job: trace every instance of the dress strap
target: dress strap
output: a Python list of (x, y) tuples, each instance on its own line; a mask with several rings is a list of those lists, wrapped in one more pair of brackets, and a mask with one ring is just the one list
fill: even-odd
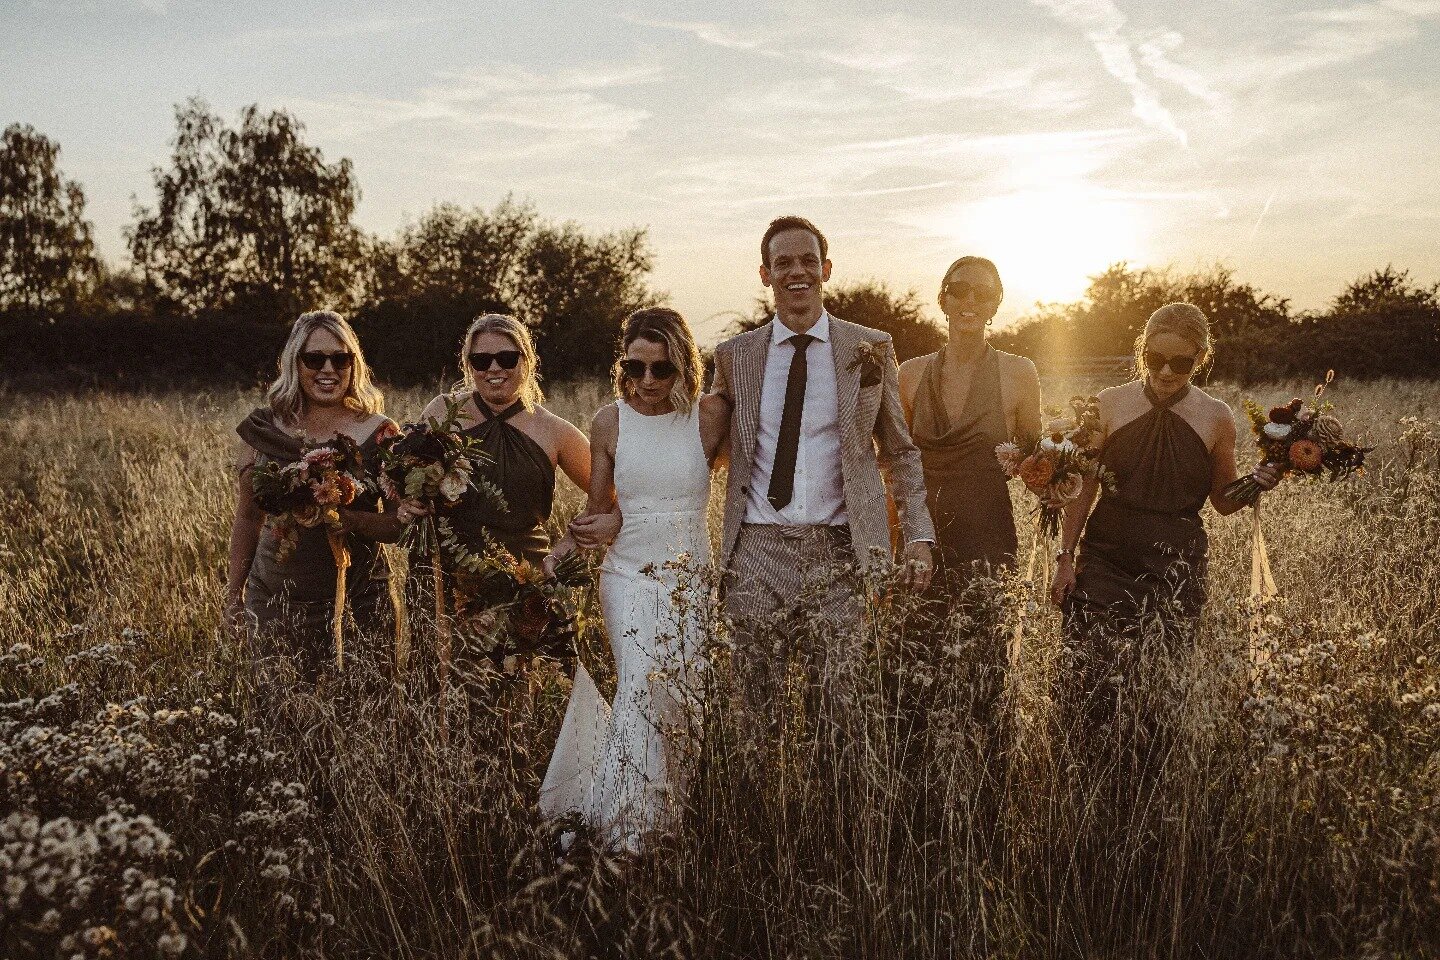
[(1146, 380), (1143, 387), (1145, 396), (1156, 409), (1169, 409), (1184, 399), (1190, 389), (1190, 384), (1188, 383), (1168, 398), (1163, 400), (1154, 392), (1148, 380)]
[(497, 412), (492, 410), (483, 399), (476, 397), (475, 406), (481, 413), (486, 423), (492, 420), (507, 421), (517, 413), (524, 409), (524, 402), (520, 398), (503, 410)]

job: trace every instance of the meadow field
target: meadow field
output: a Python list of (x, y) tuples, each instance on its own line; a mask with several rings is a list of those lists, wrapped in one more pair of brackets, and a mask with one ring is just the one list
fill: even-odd
[[(365, 654), (393, 641), (372, 637), (345, 674), (308, 688), (280, 665), (259, 664), (218, 629), (231, 510), (233, 429), (259, 393), (0, 393), (0, 957), (47, 957), (1055, 957), (1426, 957), (1440, 955), (1440, 398), (1434, 382), (1341, 382), (1329, 394), (1350, 432), (1375, 449), (1366, 475), (1335, 485), (1291, 482), (1264, 500), (1264, 527), (1281, 596), (1251, 617), (1249, 514), (1206, 518), (1211, 536), (1210, 610), (1193, 646), (1147, 653), (1123, 688), (1121, 720), (1092, 743), (1057, 721), (1050, 691), (1068, 663), (1054, 614), (1031, 583), (983, 583), (937, 622), (918, 617), (903, 597), (871, 590), (870, 613), (815, 689), (798, 692), (775, 739), (758, 738), (727, 699), (730, 640), (718, 624), (691, 807), (678, 830), (637, 861), (582, 854), (559, 864), (534, 812), (539, 780), (563, 709), (567, 681), (554, 670), (522, 688), (450, 698), (443, 740), (427, 647), (418, 641), (398, 678)], [(1170, 732), (1157, 774), (1136, 777), (1119, 747), (1162, 717)], [(583, 427), (609, 391), (599, 383), (555, 388), (551, 406)], [(586, 620), (580, 654), (604, 688), (613, 682), (605, 639), (593, 616)], [(581, 506), (582, 496), (562, 479), (554, 519), (557, 528)], [(1310, 390), (1292, 382), (1247, 391), (1267, 405)], [(414, 415), (428, 395), (391, 394), (392, 416)], [(1046, 383), (1048, 400), (1064, 400), (1078, 385)], [(1250, 663), (1252, 621), (1264, 662)], [(1239, 390), (1211, 388), (1238, 409)]]

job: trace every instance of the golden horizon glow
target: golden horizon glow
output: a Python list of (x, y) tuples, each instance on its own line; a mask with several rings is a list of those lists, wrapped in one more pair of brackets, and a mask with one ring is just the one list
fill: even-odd
[(1089, 278), (1120, 259), (1141, 265), (1147, 260), (1145, 217), (1136, 202), (1111, 197), (1091, 186), (1081, 184), (1056, 187), (1022, 189), (959, 205), (933, 226), (963, 247), (980, 250), (997, 264), (1007, 288), (1032, 301), (1052, 302), (1077, 300), (1088, 288)]

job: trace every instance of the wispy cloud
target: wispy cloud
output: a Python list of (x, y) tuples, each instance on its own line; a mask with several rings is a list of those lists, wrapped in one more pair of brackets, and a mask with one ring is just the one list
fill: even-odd
[(615, 142), (631, 134), (652, 115), (648, 110), (618, 102), (605, 95), (618, 89), (655, 81), (663, 75), (659, 67), (594, 67), (543, 74), (508, 65), (495, 65), (486, 68), (443, 74), (408, 98), (343, 97), (324, 101), (300, 101), (294, 105), (316, 118), (316, 126), (324, 134), (349, 139), (410, 127), (430, 127), (432, 137), (446, 130), (476, 138), (466, 142), (485, 145), (471, 148), (468, 157), (488, 147), (515, 157), (545, 153), (564, 153)]
[[(1151, 86), (1141, 75), (1135, 59), (1135, 42), (1126, 17), (1111, 0), (1031, 0), (1034, 4), (1046, 10), (1063, 23), (1082, 30), (1100, 58), (1105, 69), (1130, 91), (1133, 113), (1144, 123), (1169, 135), (1183, 146), (1188, 145), (1188, 135), (1179, 125)], [(1163, 58), (1163, 49), (1157, 48), (1152, 52), (1152, 59)], [(1173, 35), (1172, 43), (1178, 42), (1178, 35)]]

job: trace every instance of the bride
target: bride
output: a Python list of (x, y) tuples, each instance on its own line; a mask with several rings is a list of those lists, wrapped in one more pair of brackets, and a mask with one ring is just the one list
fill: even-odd
[[(704, 369), (690, 329), (678, 311), (650, 307), (631, 314), (624, 324), (615, 376), (617, 400), (595, 413), (591, 433), (592, 471), (585, 517), (605, 513), (617, 499), (624, 524), (600, 567), (600, 600), (616, 666), (617, 686), (613, 708), (605, 704), (584, 666), (578, 666), (561, 733), (541, 788), (540, 809), (547, 820), (578, 813), (606, 846), (638, 854), (645, 834), (664, 827), (671, 811), (671, 796), (683, 786), (684, 755), (697, 721), (696, 670), (707, 591), (696, 572), (709, 566), (711, 554), (707, 517), (711, 468), (729, 431), (729, 403), (718, 395), (699, 396)], [(578, 547), (569, 534), (555, 545), (546, 566)], [(670, 563), (687, 556), (691, 564)]]

